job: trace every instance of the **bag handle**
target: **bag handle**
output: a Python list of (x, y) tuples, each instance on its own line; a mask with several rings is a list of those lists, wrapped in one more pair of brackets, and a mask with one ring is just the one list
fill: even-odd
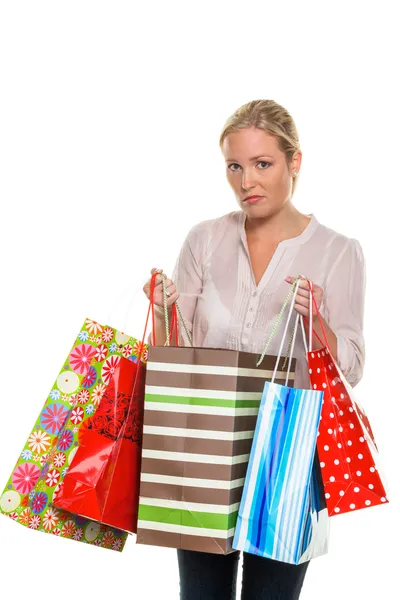
[(309, 314), (311, 318), (307, 319), (309, 323), (309, 352), (313, 351), (313, 335), (317, 338), (322, 345), (324, 345), (324, 343), (316, 332), (313, 328), (313, 321), (312, 317), (313, 309), (314, 308), (320, 323), (321, 328), (327, 349), (329, 350), (330, 354), (332, 354), (330, 348), (325, 328), (323, 324), (322, 317), (313, 292), (313, 284), (309, 279), (303, 278), (307, 281), (310, 291), (310, 296), (309, 294), (310, 301), (309, 308), (310, 306)]
[[(290, 298), (293, 293), (297, 283), (298, 279), (297, 277), (292, 285), (282, 306), (281, 310), (276, 319), (274, 324), (269, 338), (262, 352), (261, 356), (256, 365), (257, 367), (260, 365), (264, 358), (272, 340), (275, 335), (278, 326), (281, 320), (287, 305), (289, 302)], [(289, 351), (290, 344), (288, 349)]]
[[(290, 320), (293, 312), (297, 294), (300, 283), (300, 278), (298, 277), (295, 282), (294, 291), (291, 288), (291, 293), (293, 293), (293, 298), (290, 305), (288, 316), (282, 338), (281, 344), (279, 349), (275, 366), (273, 374), (271, 381), (273, 383), (275, 379), (278, 368), (279, 362), (281, 358), (283, 347), (286, 337), (289, 326)], [(294, 348), (294, 344), (292, 344), (290, 355), (290, 361), (291, 363)], [(295, 328), (296, 333), (297, 331), (298, 319), (296, 319)], [(280, 317), (283, 313), (281, 310)], [(288, 374), (287, 379), (288, 381)], [(289, 374), (289, 368), (288, 371)]]
[[(162, 280), (163, 300), (164, 315), (166, 332), (166, 346), (170, 346), (170, 342), (172, 341), (172, 332), (175, 331), (176, 345), (179, 346), (178, 317), (180, 321), (190, 346), (193, 346), (193, 340), (184, 320), (181, 310), (177, 302), (172, 305), (171, 326), (171, 330), (170, 332), (169, 320), (169, 316), (167, 302), (166, 276), (163, 272), (161, 275)], [(153, 332), (155, 331), (154, 302), (154, 297), (155, 279), (157, 274), (152, 275), (150, 290), (150, 301), (152, 305), (153, 323)]]

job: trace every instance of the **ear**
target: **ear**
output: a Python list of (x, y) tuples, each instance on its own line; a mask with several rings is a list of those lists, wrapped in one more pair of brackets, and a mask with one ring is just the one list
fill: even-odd
[(294, 175), (294, 173), (299, 173), (301, 165), (302, 159), (302, 154), (301, 150), (299, 150), (294, 153), (292, 159), (291, 174)]

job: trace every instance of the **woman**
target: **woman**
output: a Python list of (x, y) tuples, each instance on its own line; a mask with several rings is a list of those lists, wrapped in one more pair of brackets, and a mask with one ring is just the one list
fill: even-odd
[[(292, 201), (302, 158), (296, 126), (287, 110), (272, 100), (259, 100), (246, 103), (229, 118), (220, 136), (220, 146), (225, 159), (227, 177), (241, 210), (198, 224), (189, 232), (181, 250), (172, 278), (166, 280), (169, 309), (178, 299), (187, 326), (192, 335), (194, 346), (227, 348), (260, 354), (295, 277), (301, 274), (313, 282), (315, 299), (320, 311), (331, 351), (350, 384), (355, 386), (362, 377), (365, 355), (363, 333), (365, 278), (364, 257), (359, 243), (320, 224), (315, 216), (303, 214), (296, 209)], [(181, 591), (181, 599), (227, 600), (235, 597), (239, 552), (225, 556), (182, 550), (178, 550)], [(308, 564), (291, 565), (244, 553), (243, 566), (242, 600), (295, 599), (299, 597)], [(310, 383), (303, 342), (300, 335), (295, 342), (294, 355), (297, 359), (295, 387), (310, 388)], [(156, 340), (161, 346), (166, 342), (161, 279), (160, 275), (155, 289), (156, 319)], [(304, 281), (297, 292), (295, 310), (303, 316), (309, 317), (309, 285)], [(283, 322), (270, 344), (269, 353), (277, 353), (282, 335)], [(320, 323), (313, 310), (314, 331), (323, 339)], [(149, 281), (143, 289), (149, 297)]]

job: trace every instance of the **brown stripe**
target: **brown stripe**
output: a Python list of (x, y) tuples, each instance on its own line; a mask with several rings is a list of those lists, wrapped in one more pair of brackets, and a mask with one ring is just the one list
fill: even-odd
[(141, 473), (158, 474), (172, 476), (178, 476), (218, 480), (225, 481), (229, 481), (245, 477), (247, 469), (247, 462), (234, 465), (223, 465), (164, 460), (148, 458), (142, 458)]
[(219, 431), (229, 432), (236, 431), (254, 431), (256, 425), (257, 415), (251, 416), (230, 416), (210, 415), (164, 411), (145, 410), (145, 415), (144, 424), (152, 426), (171, 427), (191, 429)]
[[(233, 392), (231, 391), (248, 392), (260, 392), (260, 398), (264, 387), (265, 382), (271, 378), (257, 377), (248, 377), (233, 375), (227, 375), (188, 373), (164, 371), (153, 371), (149, 368), (146, 375), (146, 385), (151, 386), (160, 386), (182, 388), (197, 390), (200, 389)], [(276, 383), (285, 384), (285, 378), (276, 378)], [(290, 380), (294, 380), (294, 373)], [(193, 394), (196, 395), (194, 390)]]
[[(272, 374), (270, 378), (240, 377), (236, 377), (236, 386), (235, 391), (240, 392), (254, 393), (259, 392), (260, 394), (260, 400), (264, 388), (265, 382), (271, 380)], [(281, 385), (285, 383), (285, 379), (276, 378), (275, 382)]]
[(238, 363), (238, 352), (234, 350), (202, 348), (150, 346), (148, 353), (148, 362), (162, 362), (176, 364), (185, 364), (229, 366), (235, 367)]
[(136, 543), (158, 546), (184, 549), (217, 554), (228, 554), (232, 549), (233, 538), (223, 539), (189, 535), (168, 532), (164, 532), (144, 529), (139, 529), (137, 535)]
[[(277, 356), (271, 355), (266, 355), (263, 360), (259, 367), (255, 367), (261, 355), (251, 353), (243, 352), (239, 352), (238, 363), (237, 363), (240, 368), (255, 368), (263, 370), (274, 370), (275, 368)], [(284, 357), (279, 360), (278, 367), (278, 371), (287, 371), (288, 363), (287, 359), (285, 365), (285, 359)], [(291, 365), (291, 371), (295, 372), (296, 361), (293, 357)]]
[(233, 441), (208, 439), (189, 438), (174, 436), (156, 435), (144, 433), (143, 438), (143, 449), (160, 450), (164, 450), (170, 452), (180, 452), (204, 454), (210, 455), (233, 456), (250, 453), (252, 443), (252, 439), (237, 440)]
[(144, 482), (142, 481), (140, 485), (140, 496), (149, 498), (168, 499), (172, 500), (222, 505), (228, 506), (235, 503), (240, 502), (242, 495), (243, 487), (241, 486), (232, 490), (224, 490), (212, 488), (207, 488), (193, 487), (160, 483)]

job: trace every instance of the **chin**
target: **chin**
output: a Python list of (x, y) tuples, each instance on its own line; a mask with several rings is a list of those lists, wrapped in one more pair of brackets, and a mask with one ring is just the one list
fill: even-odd
[(272, 207), (263, 205), (257, 206), (259, 205), (250, 205), (242, 204), (242, 209), (245, 214), (249, 217), (254, 218), (268, 218), (274, 215), (279, 211), (279, 207)]

